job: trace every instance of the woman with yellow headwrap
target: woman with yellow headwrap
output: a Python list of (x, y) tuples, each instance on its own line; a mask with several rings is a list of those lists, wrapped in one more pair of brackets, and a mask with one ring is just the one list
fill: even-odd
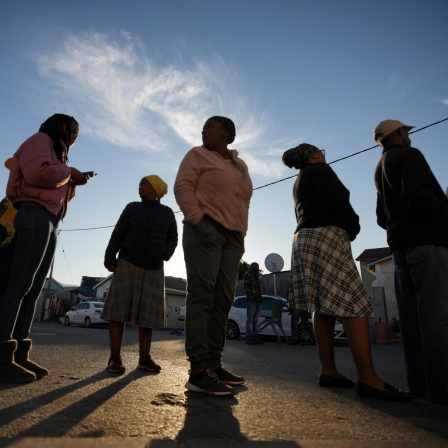
[(162, 369), (152, 358), (150, 354), (153, 327), (163, 327), (165, 315), (165, 294), (163, 262), (169, 260), (173, 254), (178, 243), (177, 225), (172, 209), (160, 203), (160, 199), (168, 192), (167, 184), (157, 175), (150, 175), (141, 179), (139, 186), (140, 202), (132, 202), (127, 205), (119, 218), (106, 249), (104, 265), (111, 272), (115, 273), (101, 317), (109, 323), (109, 331), (111, 352), (107, 368), (112, 373), (122, 373), (126, 370), (121, 357), (122, 340), (126, 323), (139, 326), (139, 359), (138, 368), (156, 373)]

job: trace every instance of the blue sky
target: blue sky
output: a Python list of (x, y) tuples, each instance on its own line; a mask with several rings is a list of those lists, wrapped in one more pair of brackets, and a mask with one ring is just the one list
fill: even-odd
[[(46, 118), (57, 112), (72, 115), (80, 122), (80, 136), (70, 152), (70, 165), (83, 171), (94, 170), (99, 173), (87, 186), (79, 188), (62, 225), (53, 274), (60, 283), (79, 284), (82, 276), (108, 276), (102, 259), (114, 224), (127, 203), (138, 199), (138, 180), (149, 174), (157, 174), (168, 183), (170, 192), (161, 202), (178, 212), (172, 188), (180, 161), (190, 148), (201, 144), (201, 128), (208, 117), (221, 114), (234, 119), (238, 135), (232, 146), (248, 164), (255, 188), (295, 175), (281, 164), (283, 151), (304, 141), (325, 149), (329, 162), (373, 146), (373, 128), (383, 119), (394, 118), (419, 128), (448, 117), (448, 2), (444, 0), (378, 0), (374, 1), (330, 0), (235, 0), (223, 1), (178, 0), (79, 1), (73, 2), (18, 0), (1, 6), (0, 51), (2, 66), (0, 73), (0, 151), (4, 159), (12, 155), (26, 138), (35, 133)], [(258, 261), (263, 268), (267, 254), (280, 254), (289, 270), (292, 235), (296, 226), (292, 200), (293, 178), (253, 191), (244, 261)], [(352, 245), (355, 258), (366, 248), (386, 247), (386, 233), (376, 225), (373, 173), (381, 152), (378, 148), (331, 165), (351, 193), (351, 202), (361, 221), (361, 233)], [(413, 146), (422, 150), (444, 190), (448, 185), (447, 121), (412, 135)], [(166, 275), (186, 278), (181, 243), (174, 256), (165, 266)], [(0, 167), (0, 189), (5, 189), (8, 171)], [(176, 214), (181, 242), (182, 215)]]

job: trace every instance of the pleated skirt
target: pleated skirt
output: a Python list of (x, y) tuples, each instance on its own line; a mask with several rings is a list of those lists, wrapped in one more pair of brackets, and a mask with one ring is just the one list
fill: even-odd
[(331, 226), (325, 227), (301, 229), (293, 237), (290, 282), (288, 296), (288, 300), (290, 308), (305, 309), (328, 315), (340, 317), (373, 317), (373, 310), (353, 259), (349, 237), (346, 231), (338, 227)]
[(142, 269), (123, 259), (118, 259), (117, 269), (112, 280), (101, 317), (107, 321), (125, 322), (139, 327), (154, 328), (163, 328), (165, 320), (165, 295), (164, 272), (163, 268), (155, 270)]

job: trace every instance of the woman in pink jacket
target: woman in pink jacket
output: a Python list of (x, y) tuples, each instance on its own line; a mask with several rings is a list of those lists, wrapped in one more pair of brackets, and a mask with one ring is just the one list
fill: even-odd
[(65, 214), (68, 201), (74, 197), (76, 185), (85, 185), (90, 177), (67, 165), (69, 148), (76, 140), (79, 130), (78, 122), (72, 117), (61, 114), (55, 114), (44, 122), (37, 133), (26, 140), (13, 156), (7, 188), (6, 195), (18, 211), (14, 221), (15, 229), (15, 248), (8, 285), (0, 301), (0, 382), (19, 383), (32, 381), (48, 374), (48, 370), (29, 360), (32, 342), (29, 338), (36, 302), (43, 288), (45, 280), (54, 256), (59, 223)]

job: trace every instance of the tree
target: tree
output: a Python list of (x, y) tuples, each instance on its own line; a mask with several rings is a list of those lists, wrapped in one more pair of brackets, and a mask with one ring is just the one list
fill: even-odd
[(243, 260), (242, 259), (239, 263), (238, 278), (238, 280), (243, 279), (244, 274), (248, 271), (250, 267), (249, 263), (248, 263)]
[[(250, 266), (251, 265), (243, 260), (242, 259), (239, 263), (238, 280), (243, 279), (244, 274), (249, 270)], [(260, 268), (259, 274), (260, 276), (263, 275), (263, 272)]]

